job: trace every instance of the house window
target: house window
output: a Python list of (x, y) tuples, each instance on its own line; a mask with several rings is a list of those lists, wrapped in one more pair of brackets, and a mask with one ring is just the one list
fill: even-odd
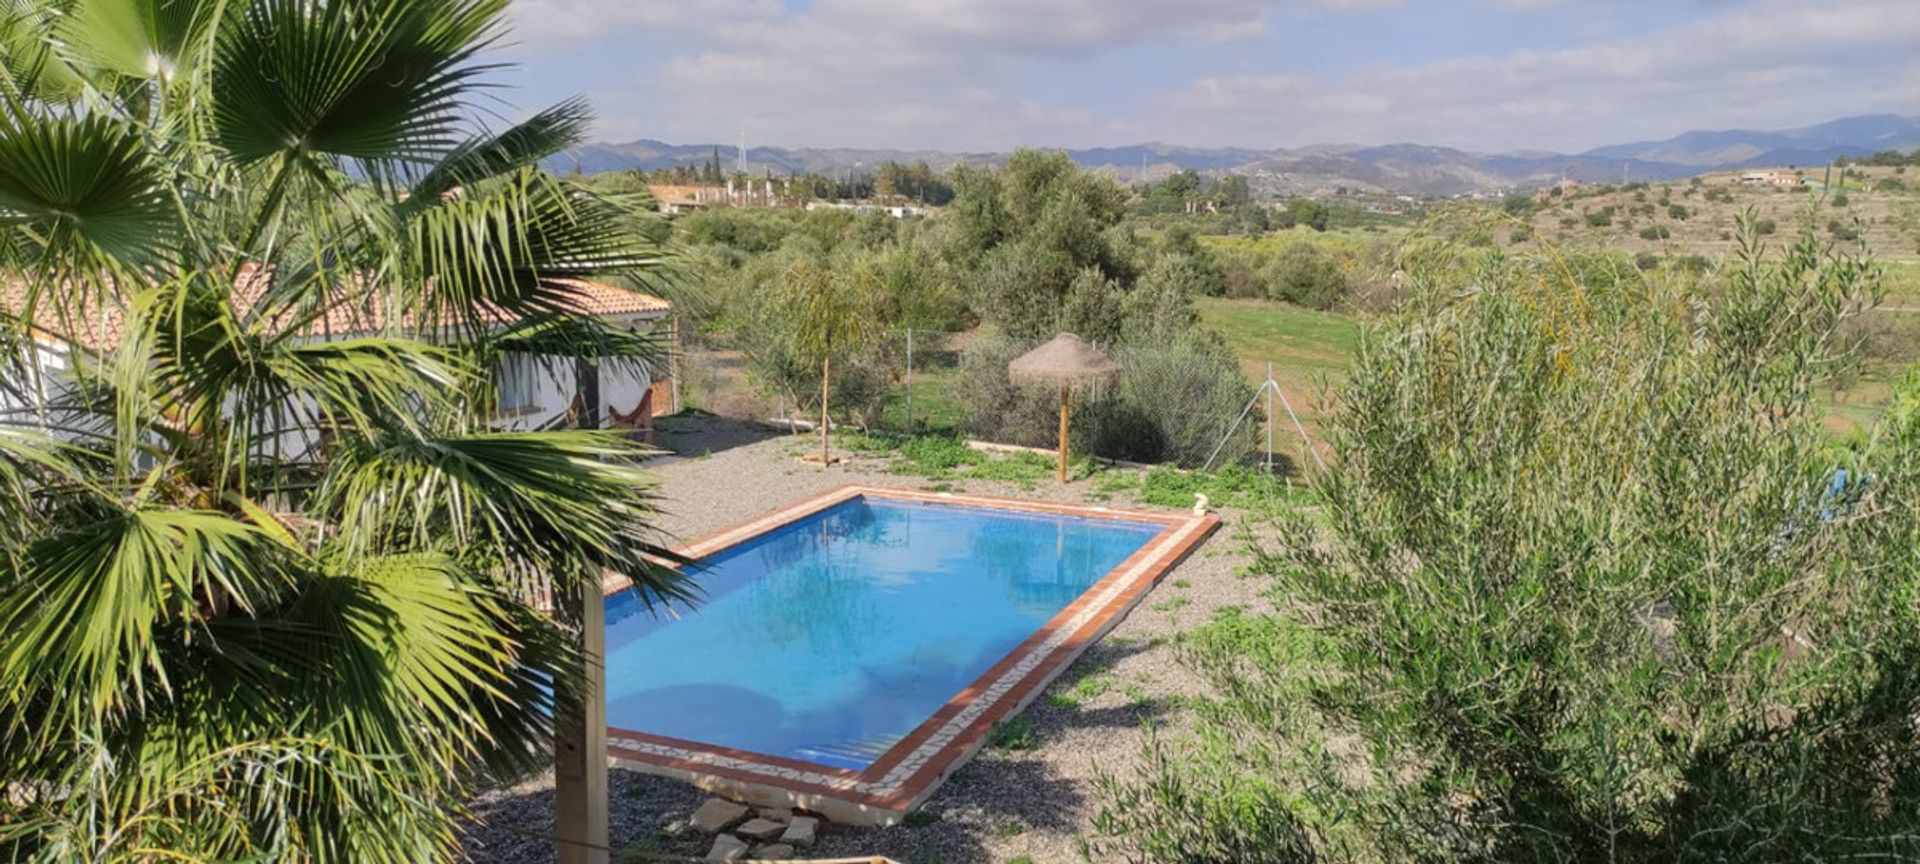
[(504, 359), (498, 376), (499, 392), (498, 405), (501, 412), (506, 413), (531, 411), (536, 409), (535, 365), (532, 358), (523, 356), (509, 356)]

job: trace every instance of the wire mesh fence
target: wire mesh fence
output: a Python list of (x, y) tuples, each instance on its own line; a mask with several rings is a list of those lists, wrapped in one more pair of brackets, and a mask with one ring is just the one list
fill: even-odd
[[(1318, 435), (1320, 395), (1274, 364), (1248, 364), (1194, 347), (1163, 347), (1104, 346), (1124, 368), (1118, 384), (1074, 390), (1074, 450), (1110, 459), (1216, 469), (1233, 463), (1288, 474), (1323, 460)], [(1005, 364), (1033, 345), (978, 331), (955, 332), (915, 328), (883, 331), (850, 355), (835, 358), (828, 399), (832, 425), (874, 433), (957, 436), (1007, 445), (1050, 448), (1057, 444), (1057, 391), (1011, 384)], [(819, 370), (798, 368), (734, 338), (686, 348), (680, 385), (687, 408), (765, 423), (797, 432), (813, 429), (820, 420), (821, 388)]]

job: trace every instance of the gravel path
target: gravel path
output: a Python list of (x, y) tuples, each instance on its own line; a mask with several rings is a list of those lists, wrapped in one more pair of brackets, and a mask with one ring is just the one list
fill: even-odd
[[(1097, 768), (1125, 775), (1137, 759), (1144, 722), (1177, 729), (1188, 722), (1176, 698), (1201, 692), (1200, 682), (1176, 661), (1170, 638), (1228, 605), (1266, 610), (1262, 581), (1239, 576), (1249, 562), (1244, 521), (1228, 511), (1224, 528), (1171, 573), (1104, 640), (1088, 649), (1025, 713), (1040, 744), (1021, 753), (985, 749), (937, 790), (912, 824), (880, 829), (826, 826), (812, 855), (823, 857), (880, 854), (911, 864), (1030, 861), (1042, 864), (1083, 860), (1075, 845), (1096, 811), (1093, 783)], [(817, 439), (774, 435), (726, 419), (676, 418), (663, 428), (660, 445), (683, 454), (654, 463), (667, 511), (662, 527), (683, 539), (710, 532), (847, 483), (917, 487), (924, 481), (887, 472), (887, 460), (861, 459), (826, 470), (797, 460)], [(480, 862), (551, 862), (551, 777), (544, 777), (484, 795), (473, 803), (475, 822), (464, 839), (470, 856)], [(703, 841), (667, 839), (661, 827), (689, 815), (706, 796), (689, 784), (615, 769), (610, 819), (615, 847), (704, 855)], [(954, 490), (1048, 500), (1082, 501), (1092, 483), (1020, 485), (966, 480)], [(1141, 506), (1123, 493), (1109, 502), (1117, 506)]]

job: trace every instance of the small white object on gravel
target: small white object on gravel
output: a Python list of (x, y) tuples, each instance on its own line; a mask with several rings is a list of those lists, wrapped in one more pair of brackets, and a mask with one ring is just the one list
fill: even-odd
[(756, 848), (752, 853), (755, 860), (779, 861), (791, 859), (795, 852), (794, 846), (785, 844), (768, 844)]
[(690, 820), (692, 827), (706, 834), (717, 834), (741, 822), (747, 818), (749, 811), (747, 806), (719, 798), (710, 798), (696, 810)]

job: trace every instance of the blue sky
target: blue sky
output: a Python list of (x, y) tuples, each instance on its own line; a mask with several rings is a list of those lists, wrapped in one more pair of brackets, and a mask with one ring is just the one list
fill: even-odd
[(1701, 128), (1783, 128), (1872, 111), (1920, 115), (1920, 0), (1001, 0), (515, 0), (512, 42), (500, 52), (517, 65), (504, 95), (522, 112), (576, 94), (587, 94), (599, 112), (599, 138), (786, 145), (995, 150), (1021, 145), (1080, 147), (1158, 141), (1196, 146), (1292, 147), (1321, 143), (1427, 143), (1498, 152), (1527, 149), (1570, 151)]

